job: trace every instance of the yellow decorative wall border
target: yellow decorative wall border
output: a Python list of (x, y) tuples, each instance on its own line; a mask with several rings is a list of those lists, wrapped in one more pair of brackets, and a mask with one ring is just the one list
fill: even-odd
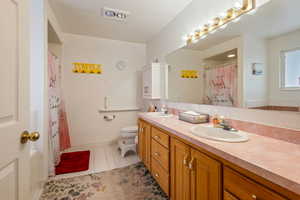
[(102, 72), (102, 65), (98, 64), (81, 63), (73, 63), (73, 70), (71, 70), (75, 73), (79, 73), (96, 74), (101, 74)]
[(188, 78), (195, 79), (199, 77), (198, 72), (197, 70), (182, 70), (181, 73), (181, 78)]

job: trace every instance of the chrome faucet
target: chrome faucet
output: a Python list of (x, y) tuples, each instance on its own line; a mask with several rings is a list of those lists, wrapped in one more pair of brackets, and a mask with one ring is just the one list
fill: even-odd
[(238, 131), (232, 127), (229, 122), (230, 121), (228, 121), (223, 118), (220, 119), (219, 127), (223, 129), (223, 130), (232, 131)]

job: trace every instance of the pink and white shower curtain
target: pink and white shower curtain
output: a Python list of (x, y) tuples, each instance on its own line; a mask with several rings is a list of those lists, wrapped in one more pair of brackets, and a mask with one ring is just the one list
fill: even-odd
[(235, 64), (229, 64), (227, 65), (223, 65), (217, 66), (213, 68), (209, 68), (205, 70), (204, 79), (204, 100), (203, 100), (205, 104), (213, 105), (228, 106), (237, 106), (237, 65)]
[(70, 148), (70, 141), (68, 125), (66, 115), (65, 106), (62, 98), (60, 81), (61, 79), (61, 66), (58, 58), (49, 52), (48, 55), (48, 83), (49, 105), (49, 150), (50, 154), (49, 165), (49, 169), (50, 175), (55, 175), (55, 166), (59, 164), (60, 160), (60, 152), (64, 151), (65, 149)]

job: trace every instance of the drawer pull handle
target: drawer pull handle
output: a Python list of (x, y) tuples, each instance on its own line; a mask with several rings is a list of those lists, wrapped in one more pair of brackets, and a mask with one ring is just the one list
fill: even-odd
[(183, 163), (186, 167), (188, 164), (188, 159), (189, 155), (188, 154), (184, 157), (183, 162)]
[(160, 174), (155, 174), (155, 178), (156, 176), (158, 179), (159, 175)]
[(192, 158), (192, 159), (189, 164), (189, 169), (192, 170), (194, 169), (194, 162), (195, 158)]
[(257, 199), (257, 196), (253, 194), (252, 197), (252, 199)]
[(154, 153), (155, 156), (159, 156), (159, 153), (157, 152)]
[(160, 137), (156, 135), (153, 137), (158, 140), (160, 139)]

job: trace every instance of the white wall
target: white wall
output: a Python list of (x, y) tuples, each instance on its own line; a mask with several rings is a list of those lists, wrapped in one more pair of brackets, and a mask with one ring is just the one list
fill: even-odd
[(300, 90), (280, 90), (280, 78), (281, 60), (280, 55), (281, 51), (291, 50), (300, 47), (300, 31), (296, 31), (291, 33), (274, 38), (268, 41), (268, 54), (269, 72), (270, 76), (269, 83), (269, 105), (286, 106), (300, 106)]
[[(172, 101), (179, 102), (202, 103), (203, 95), (203, 69), (201, 65), (203, 63), (202, 56), (200, 51), (196, 51), (183, 49), (179, 49), (166, 57), (166, 61), (169, 65), (168, 72), (169, 70), (168, 77), (168, 85), (170, 86), (168, 89), (168, 99)], [(181, 77), (181, 70), (197, 70), (199, 77), (196, 79), (187, 79)]]
[[(137, 113), (133, 112), (115, 113), (116, 119), (110, 122), (103, 120), (104, 114), (99, 114), (98, 110), (104, 107), (104, 97), (107, 96), (109, 100), (109, 105), (114, 106), (142, 106), (141, 93), (141, 70), (146, 62), (146, 48), (144, 44), (132, 43), (75, 35), (66, 34), (64, 37), (64, 53), (62, 82), (63, 90), (63, 94), (66, 104), (67, 115), (70, 125), (70, 134), (72, 146), (84, 145), (87, 144), (111, 142), (118, 138), (121, 127), (137, 124)], [(72, 62), (83, 62), (101, 64), (103, 65), (103, 74), (99, 75), (83, 74), (76, 74), (72, 72)], [(127, 62), (127, 68), (121, 72), (115, 66), (119, 60), (123, 60)]]
[[(265, 39), (255, 37), (254, 35), (244, 35), (243, 40), (244, 44), (243, 45), (243, 75), (244, 79), (243, 84), (244, 107), (257, 107), (264, 106), (268, 105), (268, 76), (269, 76), (267, 68), (268, 65), (267, 60), (267, 47)], [(263, 67), (263, 74), (258, 76), (252, 74), (252, 67), (253, 63), (261, 63)]]

